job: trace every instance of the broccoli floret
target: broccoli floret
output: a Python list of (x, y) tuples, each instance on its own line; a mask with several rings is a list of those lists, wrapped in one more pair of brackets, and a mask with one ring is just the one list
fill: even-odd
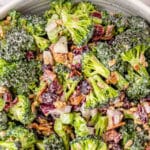
[(115, 33), (118, 34), (122, 33), (123, 32), (128, 28), (129, 28), (129, 26), (128, 17), (127, 17), (120, 13), (114, 14), (109, 14), (107, 11), (103, 10), (102, 12), (101, 10), (102, 18), (102, 23), (104, 26), (112, 24), (115, 25)]
[(32, 149), (34, 145), (36, 142), (36, 138), (33, 132), (21, 126), (12, 125), (12, 127), (11, 125), (7, 131), (6, 130), (6, 135), (5, 140), (7, 144), (7, 140), (9, 142), (17, 143), (15, 142), (20, 143), (20, 148), (18, 149)]
[(102, 116), (100, 113), (96, 113), (91, 119), (90, 124), (94, 126), (95, 130), (96, 137), (97, 136), (102, 136), (102, 134), (106, 131), (108, 124), (108, 118), (106, 116)]
[(56, 42), (58, 39), (59, 35), (65, 34), (68, 38), (69, 35), (69, 37), (71, 36), (73, 42), (77, 45), (82, 45), (87, 42), (91, 38), (93, 29), (93, 21), (91, 16), (90, 18), (90, 13), (95, 10), (95, 7), (90, 3), (86, 2), (82, 2), (75, 5), (73, 5), (70, 1), (66, 1), (56, 0), (58, 1), (53, 1), (51, 4), (51, 9), (45, 13), (45, 17), (46, 17), (48, 21), (46, 29), (49, 38), (52, 42)]
[(146, 30), (148, 31), (149, 26), (146, 21), (142, 18), (138, 16), (129, 16), (128, 18), (128, 22), (130, 27), (128, 27), (134, 30), (139, 30), (137, 29)]
[(65, 98), (65, 100), (69, 100), (68, 99), (72, 94), (80, 81), (81, 81), (82, 77), (76, 76), (70, 77), (70, 74), (71, 70), (67, 67), (62, 64), (57, 64), (55, 67), (55, 72), (57, 73), (58, 77), (59, 80), (63, 87), (64, 94)]
[(69, 32), (71, 35), (72, 41), (73, 39), (74, 44), (78, 45), (82, 45), (87, 42), (88, 42), (89, 38), (90, 39), (92, 31), (92, 20), (87, 13), (86, 13), (81, 10), (77, 10), (72, 14), (67, 13), (64, 9), (61, 14), (62, 19), (63, 23), (63, 24)]
[(0, 131), (5, 130), (7, 127), (7, 123), (8, 119), (6, 113), (4, 111), (0, 111)]
[(19, 150), (20, 149), (20, 145), (18, 144), (21, 144), (17, 142), (5, 141), (0, 141), (0, 149), (3, 150)]
[(141, 45), (143, 42), (145, 45), (149, 45), (149, 39), (150, 41), (149, 34), (148, 30), (141, 30), (129, 29), (124, 32), (116, 36), (114, 41), (113, 41), (112, 45), (116, 51), (117, 52), (121, 53), (128, 50), (133, 48), (134, 47), (138, 45)]
[(55, 134), (51, 134), (49, 137), (45, 137), (42, 143), (37, 143), (37, 146), (39, 150), (65, 150), (64, 144), (62, 139)]
[(46, 50), (49, 46), (50, 45), (49, 40), (45, 39), (45, 38), (34, 35), (32, 36), (34, 37), (37, 47), (42, 51)]
[(126, 92), (128, 97), (132, 100), (136, 100), (146, 97), (148, 94), (149, 96), (150, 90), (150, 83), (149, 79), (146, 78), (141, 76), (135, 72), (130, 68), (129, 70), (128, 68), (128, 73), (126, 77), (130, 83), (128, 88)]
[(69, 12), (73, 11), (72, 10), (72, 6), (73, 6), (71, 2), (71, 0), (53, 0), (50, 4), (50, 10), (46, 11), (44, 15), (45, 18), (47, 19), (51, 18), (52, 15), (56, 14), (60, 16), (61, 13), (63, 9), (64, 9)]
[(18, 102), (17, 100), (17, 103), (12, 106), (9, 110), (8, 114), (11, 119), (16, 120), (22, 123), (23, 124), (28, 124), (32, 122), (34, 118), (34, 116), (31, 111), (31, 105), (29, 99), (22, 95), (18, 95), (17, 98)]
[(81, 137), (86, 136), (90, 134), (85, 120), (83, 120), (85, 119), (81, 117), (79, 113), (70, 113), (68, 114), (62, 114), (60, 117), (61, 120), (63, 124), (72, 125), (74, 127), (76, 136), (80, 136)]
[[(137, 129), (137, 126), (132, 122), (134, 121), (129, 120), (126, 122), (126, 126), (125, 124), (122, 128), (121, 126), (120, 132), (121, 132), (123, 136), (122, 143), (123, 147), (127, 150), (142, 150), (146, 149), (144, 147), (144, 142), (146, 142), (148, 135), (144, 132), (146, 131), (140, 130), (142, 131), (137, 131), (136, 127)], [(128, 148), (126, 145), (126, 144), (129, 140), (132, 141), (132, 146), (131, 144)]]
[(77, 4), (77, 6), (73, 9), (80, 11), (84, 12), (82, 13), (86, 13), (90, 14), (95, 11), (96, 11), (96, 9), (94, 5), (92, 3), (88, 2), (82, 2), (81, 0), (81, 2)]
[(87, 77), (88, 77), (92, 76), (96, 74), (100, 74), (102, 77), (107, 78), (110, 76), (110, 72), (97, 58), (91, 53), (87, 53), (85, 54), (84, 54), (82, 62), (83, 74)]
[(82, 64), (83, 74), (87, 77), (88, 77), (98, 74), (107, 79), (111, 78), (109, 79), (113, 78), (111, 77), (112, 75), (115, 76), (116, 80), (115, 83), (112, 84), (116, 84), (116, 85), (120, 90), (124, 89), (128, 86), (128, 82), (125, 79), (120, 73), (116, 71), (113, 73), (112, 73), (97, 59), (94, 54), (90, 53), (86, 53), (86, 55), (85, 53), (83, 57)]
[(5, 37), (5, 39), (2, 39), (0, 42), (0, 58), (2, 58), (10, 62), (15, 61), (19, 61), (17, 60), (24, 59), (26, 56), (26, 52), (29, 50), (34, 50), (35, 48), (34, 38), (25, 31), (25, 30), (17, 28), (13, 28), (12, 30), (8, 31)]
[(97, 75), (93, 75), (95, 76), (88, 78), (88, 79), (91, 84), (93, 89), (90, 93), (86, 98), (86, 104), (85, 104), (87, 108), (99, 107), (97, 106), (102, 105), (109, 103), (108, 102), (108, 101), (117, 97), (118, 95), (118, 91), (114, 89), (110, 86), (105, 83), (101, 78), (101, 77)]
[(46, 35), (45, 29), (46, 21), (44, 18), (36, 15), (24, 15), (26, 16), (21, 16), (18, 21), (18, 26), (23, 28), (29, 33), (33, 35), (40, 36), (42, 36)]
[(100, 139), (96, 138), (98, 137), (90, 136), (86, 136), (88, 137), (81, 137), (77, 138), (72, 141), (71, 140), (70, 147), (71, 145), (71, 150), (90, 150), (88, 149), (97, 150), (107, 150), (107, 146), (106, 143), (105, 143)]
[(57, 134), (60, 138), (61, 137), (65, 146), (65, 150), (69, 150), (69, 135), (64, 131), (65, 125), (63, 125), (62, 121), (60, 119), (56, 119), (54, 125), (54, 130)]
[(28, 62), (24, 61), (20, 61), (13, 63), (9, 63), (2, 59), (0, 59), (0, 84), (1, 86), (5, 86), (12, 89), (11, 90), (15, 93), (20, 94), (28, 94), (32, 92), (35, 88), (38, 81), (39, 76), (41, 71), (40, 70), (41, 66), (40, 68), (41, 64), (37, 61), (32, 61)]
[(149, 75), (146, 69), (147, 65), (147, 62), (146, 62), (144, 54), (148, 47), (149, 46), (147, 46), (143, 44), (144, 45), (138, 45), (135, 47), (123, 53), (122, 54), (121, 56), (123, 61), (125, 61), (129, 63), (130, 63), (130, 64), (133, 68), (136, 71), (142, 76), (147, 77), (145, 78), (149, 78)]
[(99, 60), (111, 71), (115, 71), (116, 70), (122, 74), (124, 74), (126, 71), (127, 63), (122, 61), (121, 56), (120, 58), (120, 53), (116, 52), (116, 50), (114, 50), (114, 48), (106, 43), (103, 43), (101, 42), (97, 44), (97, 46), (92, 48), (94, 52), (95, 51), (96, 51), (96, 55)]
[(10, 24), (11, 28), (16, 27), (18, 24), (18, 19), (20, 18), (21, 14), (18, 12), (14, 10), (10, 11), (11, 12), (7, 15), (10, 17)]

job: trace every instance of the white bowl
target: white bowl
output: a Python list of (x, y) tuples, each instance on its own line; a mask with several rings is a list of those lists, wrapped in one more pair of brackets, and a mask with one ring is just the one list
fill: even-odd
[[(140, 16), (147, 20), (150, 24), (150, 7), (142, 2), (141, 0), (88, 0), (95, 4), (99, 6), (101, 7), (99, 8), (103, 8), (113, 12), (122, 12), (128, 15), (133, 15)], [(49, 2), (52, 0), (0, 0), (0, 19), (4, 18), (8, 12), (9, 11), (12, 9), (16, 9), (24, 13), (34, 13), (39, 14), (43, 12), (45, 10), (49, 8)], [(80, 0), (76, 0), (74, 1), (78, 1)]]

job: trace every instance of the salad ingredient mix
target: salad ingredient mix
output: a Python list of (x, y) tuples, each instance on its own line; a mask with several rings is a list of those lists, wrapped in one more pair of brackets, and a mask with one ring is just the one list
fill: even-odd
[(76, 3), (69, 0), (55, 0), (50, 3), (50, 8), (44, 12), (41, 16), (35, 15), (25, 15), (12, 9), (6, 18), (0, 21), (0, 149), (4, 150), (100, 150), (150, 150), (150, 29), (148, 23), (142, 18), (135, 16), (126, 16), (120, 13), (114, 13), (101, 9), (89, 2), (83, 2)]

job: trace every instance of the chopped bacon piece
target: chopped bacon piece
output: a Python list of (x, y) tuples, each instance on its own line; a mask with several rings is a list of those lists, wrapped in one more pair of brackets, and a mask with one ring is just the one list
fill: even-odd
[(104, 138), (106, 142), (110, 142), (119, 143), (120, 139), (121, 141), (122, 135), (115, 130), (111, 130), (107, 131), (104, 135)]
[(85, 96), (84, 95), (77, 91), (76, 90), (72, 96), (71, 96), (69, 100), (70, 100), (72, 106), (73, 105), (77, 105), (81, 104), (82, 101), (85, 100)]
[(111, 72), (111, 74), (109, 78), (108, 78), (106, 82), (109, 84), (113, 84), (113, 85), (117, 84), (118, 80), (118, 76), (116, 72)]
[(114, 34), (114, 25), (108, 25), (106, 28), (105, 35), (100, 38), (102, 40), (109, 40), (113, 38)]
[(52, 127), (53, 123), (52, 122), (48, 122), (48, 121), (44, 119), (39, 117), (38, 119), (38, 123), (33, 123), (28, 126), (28, 128), (35, 129), (36, 129), (38, 133), (44, 135), (45, 136), (49, 136), (52, 132), (53, 134), (53, 125)]

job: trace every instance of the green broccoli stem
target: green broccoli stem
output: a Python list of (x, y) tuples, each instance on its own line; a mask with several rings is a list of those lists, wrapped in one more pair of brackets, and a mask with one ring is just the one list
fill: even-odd
[[(109, 79), (111, 77), (111, 73), (96, 57), (92, 54), (88, 53), (84, 55), (83, 62), (83, 72), (86, 77), (94, 76), (94, 75), (98, 74), (107, 79)], [(121, 90), (126, 88), (128, 86), (128, 82), (126, 80), (119, 72), (115, 71), (115, 73), (117, 80), (116, 78), (116, 83), (115, 83), (117, 87)]]
[[(96, 57), (92, 54), (88, 54), (88, 53), (84, 55), (83, 62), (83, 67), (84, 71), (83, 72), (87, 77), (92, 76), (95, 74), (99, 74), (105, 78), (108, 78), (110, 76), (110, 72)], [(88, 71), (91, 70), (91, 72)]]
[(16, 146), (18, 145), (14, 142), (4, 141), (0, 141), (0, 149), (4, 150), (8, 149), (9, 150), (19, 150), (19, 147)]
[[(93, 94), (91, 94), (91, 92), (89, 97), (87, 97), (86, 104), (87, 102), (86, 106), (90, 104), (91, 103), (92, 107), (94, 103), (95, 106), (99, 104), (100, 105), (106, 104), (109, 100), (117, 97), (118, 95), (118, 91), (117, 91), (110, 86), (105, 83), (101, 78), (100, 76), (96, 75), (95, 76), (88, 78), (88, 79), (91, 84), (93, 88)], [(96, 102), (91, 102), (94, 101)], [(96, 98), (93, 98), (94, 97)]]
[(108, 125), (108, 118), (106, 116), (102, 116), (100, 115), (102, 114), (98, 113), (92, 117), (90, 123), (90, 124), (94, 125), (95, 131), (96, 129), (95, 134), (98, 136), (100, 136), (105, 132)]
[(58, 135), (59, 136), (61, 137), (64, 143), (65, 147), (66, 150), (69, 150), (69, 137), (65, 131), (64, 130), (64, 126), (61, 120), (60, 119), (56, 119), (55, 121), (54, 128), (55, 131)]
[(81, 117), (79, 113), (70, 113), (66, 114), (62, 114), (60, 117), (61, 120), (63, 124), (70, 125), (72, 125), (74, 127), (76, 136), (77, 136), (81, 137), (86, 136), (90, 134), (89, 132), (89, 128), (88, 130), (87, 124), (83, 117)]
[[(69, 83), (69, 89), (67, 85), (64, 85), (65, 100), (67, 101), (71, 95), (72, 95), (75, 89), (80, 81), (80, 80), (72, 80), (72, 79), (68, 79), (71, 80), (71, 84)], [(69, 81), (66, 81), (66, 84), (68, 84), (67, 82), (69, 82)]]
[(117, 71), (115, 71), (117, 78), (117, 84), (116, 85), (119, 90), (123, 90), (127, 88), (129, 84), (129, 82)]

